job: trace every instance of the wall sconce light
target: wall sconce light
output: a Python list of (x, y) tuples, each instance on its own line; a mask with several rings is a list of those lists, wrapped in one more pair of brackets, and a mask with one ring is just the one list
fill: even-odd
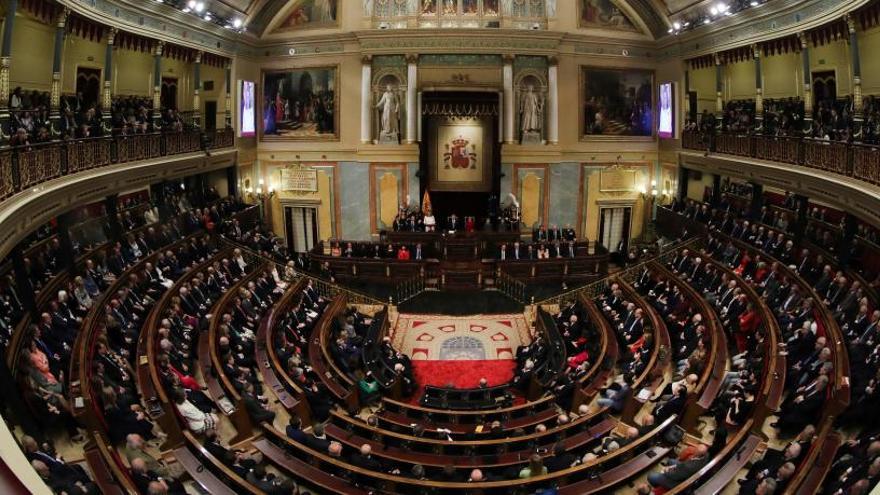
[(250, 187), (246, 188), (245, 192), (248, 198), (252, 200), (262, 201), (266, 199), (271, 199), (275, 194), (275, 189), (272, 184), (265, 193), (264, 191), (263, 184), (263, 180), (261, 179), (258, 186), (256, 190)]

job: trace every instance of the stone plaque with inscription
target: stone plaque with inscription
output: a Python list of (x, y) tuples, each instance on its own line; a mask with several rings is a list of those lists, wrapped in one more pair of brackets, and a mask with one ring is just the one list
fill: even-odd
[(636, 170), (612, 169), (614, 170), (603, 170), (600, 174), (600, 191), (605, 192), (611, 192), (634, 191), (636, 188)]
[(316, 169), (308, 167), (295, 166), (288, 168), (283, 168), (280, 172), (280, 183), (279, 188), (284, 191), (307, 192), (318, 192), (317, 173)]

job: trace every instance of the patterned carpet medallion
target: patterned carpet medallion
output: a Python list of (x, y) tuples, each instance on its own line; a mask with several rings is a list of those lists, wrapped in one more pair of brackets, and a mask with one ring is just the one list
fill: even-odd
[(435, 315), (400, 314), (392, 336), (393, 346), (412, 358), (417, 382), (421, 385), (452, 386), (463, 388), (475, 387), (483, 376), (489, 380), (490, 386), (507, 382), (512, 378), (515, 352), (518, 346), (530, 342), (528, 324), (523, 314), (487, 315), (477, 315), (458, 317)]

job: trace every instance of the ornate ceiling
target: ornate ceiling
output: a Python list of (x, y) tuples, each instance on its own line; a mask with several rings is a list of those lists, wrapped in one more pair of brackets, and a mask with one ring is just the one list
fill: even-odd
[[(548, 13), (565, 14), (579, 2), (584, 2), (578, 8), (579, 13), (584, 5), (590, 5), (600, 10), (618, 10), (626, 19), (619, 22), (634, 24), (649, 32), (652, 37), (657, 38), (665, 36), (671, 23), (670, 16), (700, 4), (706, 0), (545, 0)], [(301, 9), (307, 12), (314, 7), (315, 0), (214, 0), (242, 14), (249, 33), (261, 37), (278, 25), (283, 24), (291, 13)], [(423, 4), (423, 0), (328, 0), (337, 9), (349, 3), (361, 4), (364, 13), (370, 12), (380, 2), (391, 2), (401, 4), (413, 4), (407, 8), (416, 11)], [(517, 0), (494, 0), (502, 12), (508, 11)]]

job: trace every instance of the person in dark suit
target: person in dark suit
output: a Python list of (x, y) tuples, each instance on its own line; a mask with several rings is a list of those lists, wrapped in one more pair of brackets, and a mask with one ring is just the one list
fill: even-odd
[(265, 422), (272, 423), (275, 417), (275, 412), (269, 410), (258, 400), (254, 394), (254, 388), (252, 383), (246, 382), (241, 396), (245, 407), (251, 419), (256, 423), (261, 423)]
[(371, 455), (372, 449), (370, 445), (365, 443), (360, 448), (359, 452), (351, 456), (351, 461), (354, 465), (370, 471), (379, 472), (384, 470), (382, 463)]
[(816, 380), (815, 384), (805, 393), (796, 396), (790, 403), (789, 407), (783, 406), (779, 416), (779, 421), (770, 425), (780, 430), (781, 434), (788, 436), (800, 430), (809, 423), (813, 422), (826, 400), (829, 380), (826, 375), (820, 375)]
[(687, 460), (679, 462), (675, 461), (660, 472), (650, 473), (647, 478), (650, 485), (654, 487), (661, 487), (667, 489), (671, 489), (687, 479), (702, 468), (708, 461), (708, 448), (703, 444), (698, 444), (693, 456)]
[(302, 427), (300, 418), (295, 416), (291, 416), (288, 424), (285, 430), (287, 437), (299, 443), (305, 443), (307, 437), (306, 432), (302, 431)]
[(673, 390), (673, 396), (668, 400), (655, 406), (652, 413), (657, 423), (662, 423), (672, 415), (679, 414), (683, 411), (687, 397), (687, 389), (682, 385), (674, 385)]
[(563, 442), (557, 442), (553, 447), (553, 456), (544, 459), (544, 465), (548, 472), (555, 472), (573, 466), (578, 459), (576, 455), (566, 451), (565, 446)]
[(318, 423), (313, 426), (312, 435), (307, 437), (305, 441), (306, 446), (322, 453), (326, 452), (330, 444), (330, 442), (324, 432), (324, 427), (322, 423)]

